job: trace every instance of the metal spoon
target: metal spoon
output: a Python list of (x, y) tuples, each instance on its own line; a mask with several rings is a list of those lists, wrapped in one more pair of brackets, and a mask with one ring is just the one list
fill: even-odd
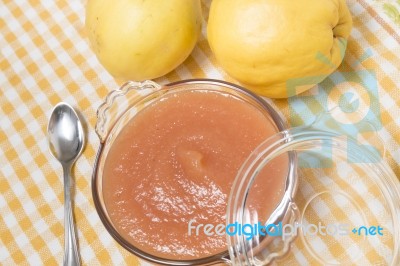
[(62, 102), (55, 106), (51, 115), (48, 126), (48, 137), (50, 149), (53, 155), (61, 164), (63, 168), (64, 186), (64, 195), (65, 207), (64, 214), (65, 240), (64, 266), (80, 265), (80, 261), (77, 247), (71, 200), (71, 168), (73, 164), (82, 151), (84, 142), (84, 135), (82, 126), (78, 116), (71, 106)]

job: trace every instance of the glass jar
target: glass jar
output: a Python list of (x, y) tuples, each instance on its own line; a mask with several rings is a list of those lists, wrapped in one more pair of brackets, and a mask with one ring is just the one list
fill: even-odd
[[(101, 142), (97, 157), (92, 180), (92, 192), (96, 209), (105, 227), (117, 242), (132, 253), (150, 262), (167, 265), (208, 265), (220, 263), (236, 265), (267, 265), (273, 262), (290, 263), (291, 258), (290, 248), (295, 247), (308, 263), (316, 263), (328, 265), (353, 264), (363, 265), (366, 261), (365, 254), (372, 254), (366, 259), (393, 265), (399, 265), (400, 217), (400, 187), (397, 178), (381, 157), (347, 135), (340, 127), (333, 126), (330, 120), (323, 116), (311, 125), (289, 129), (274, 107), (263, 99), (240, 86), (217, 80), (202, 79), (181, 81), (162, 86), (150, 81), (140, 83), (128, 82), (119, 89), (111, 92), (98, 110), (96, 130)], [(120, 235), (114, 226), (107, 212), (103, 197), (102, 173), (108, 152), (118, 134), (135, 115), (148, 105), (168, 94), (183, 90), (212, 90), (231, 94), (254, 106), (268, 115), (276, 127), (277, 134), (267, 139), (251, 153), (237, 174), (229, 196), (226, 218), (226, 229), (235, 225), (248, 225), (244, 235), (227, 230), (227, 247), (226, 252), (194, 260), (178, 260), (161, 258), (145, 252), (134, 246)], [(275, 162), (280, 156), (287, 156), (285, 191), (280, 202), (268, 219), (261, 219), (262, 209), (249, 206), (251, 202), (257, 201), (257, 194), (254, 188), (265, 181), (258, 175), (261, 171)]]

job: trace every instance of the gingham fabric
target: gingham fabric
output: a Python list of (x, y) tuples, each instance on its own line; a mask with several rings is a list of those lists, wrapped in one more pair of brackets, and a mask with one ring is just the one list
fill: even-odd
[[(119, 87), (123, 81), (114, 80), (99, 63), (89, 46), (84, 27), (85, 1), (45, 1), (3, 0), (0, 4), (0, 209), (0, 264), (7, 265), (61, 265), (63, 257), (63, 187), (61, 166), (50, 154), (46, 136), (47, 124), (52, 108), (60, 101), (65, 101), (81, 111), (87, 135), (87, 145), (72, 171), (75, 178), (74, 211), (79, 242), (79, 251), (84, 265), (128, 265), (145, 264), (119, 246), (106, 231), (95, 210), (92, 199), (90, 184), (94, 159), (100, 143), (94, 130), (97, 108), (110, 91)], [(353, 77), (347, 73), (373, 72), (376, 81), (370, 90), (376, 90), (379, 101), (378, 109), (380, 120), (378, 132), (386, 147), (386, 159), (396, 174), (400, 176), (400, 71), (400, 2), (387, 0), (349, 0), (348, 4), (352, 13), (354, 24), (344, 62), (334, 74), (313, 90), (324, 90), (338, 84), (339, 80)], [(178, 69), (155, 81), (161, 84), (188, 78), (213, 78), (236, 82), (222, 71), (211, 52), (206, 39), (204, 25), (203, 34), (190, 57)], [(308, 115), (322, 111), (307, 105), (306, 97), (298, 97), (297, 100), (273, 100), (292, 126), (304, 123), (309, 119), (296, 108), (303, 103)], [(289, 263), (306, 265), (312, 262), (301, 245), (292, 250)], [(203, 1), (205, 21), (210, 1)], [(372, 263), (367, 253), (362, 263)], [(343, 252), (343, 248), (338, 248), (337, 252)]]

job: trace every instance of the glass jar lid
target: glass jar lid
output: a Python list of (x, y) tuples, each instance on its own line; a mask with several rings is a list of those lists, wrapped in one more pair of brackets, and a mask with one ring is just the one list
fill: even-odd
[[(375, 148), (383, 145), (378, 138), (352, 137), (356, 136), (357, 128), (335, 122), (330, 115), (325, 114), (318, 118), (312, 125), (293, 128), (279, 133), (268, 139), (253, 152), (241, 168), (232, 187), (228, 205), (227, 217), (228, 243), (231, 262), (236, 265), (266, 265), (274, 261), (285, 265), (301, 261), (305, 264), (342, 265), (399, 265), (400, 219), (400, 186), (397, 178), (385, 161), (383, 148)], [(267, 178), (281, 178), (280, 175), (266, 177), (263, 171), (271, 172), (274, 167), (278, 167), (285, 157), (295, 157), (294, 164), (283, 170), (289, 176), (286, 182), (286, 187), (282, 195), (283, 199), (271, 215), (266, 215), (264, 206), (268, 206), (268, 198), (259, 196), (258, 189), (268, 183)], [(362, 127), (372, 126), (365, 122)]]

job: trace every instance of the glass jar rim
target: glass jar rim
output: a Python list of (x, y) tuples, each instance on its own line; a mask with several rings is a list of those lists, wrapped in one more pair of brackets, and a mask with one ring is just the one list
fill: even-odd
[[(106, 143), (110, 133), (124, 113), (129, 110), (132, 106), (123, 111), (121, 115), (117, 117), (115, 122), (111, 123), (103, 120), (108, 118), (107, 115), (111, 105), (114, 104), (115, 98), (124, 97), (132, 90), (140, 90), (143, 88), (149, 88), (153, 91), (139, 99), (141, 100), (132, 104), (134, 105), (152, 98), (152, 93), (157, 93), (163, 90), (168, 91), (178, 90), (183, 86), (195, 85), (200, 86), (205, 85), (202, 90), (210, 89), (210, 86), (214, 86), (228, 89), (232, 92), (238, 93), (249, 98), (261, 107), (270, 117), (277, 128), (277, 132), (283, 131), (287, 129), (285, 121), (273, 106), (264, 99), (251, 91), (238, 85), (224, 81), (212, 79), (190, 79), (170, 83), (161, 87), (156, 83), (148, 81), (142, 83), (132, 82), (128, 82), (121, 87), (117, 92), (113, 91), (107, 97), (105, 102), (99, 107), (97, 116), (98, 118), (98, 123), (96, 126), (96, 130), (101, 142), (96, 158), (92, 178), (92, 193), (95, 207), (102, 222), (113, 238), (123, 247), (135, 255), (144, 259), (158, 264), (171, 265), (201, 265), (214, 264), (218, 262), (229, 262), (228, 253), (229, 246), (225, 252), (202, 258), (190, 260), (176, 260), (160, 258), (148, 253), (144, 252), (131, 244), (122, 237), (113, 226), (109, 219), (100, 195), (98, 175), (99, 165), (104, 149)], [(109, 129), (105, 131), (103, 126), (109, 123)], [(294, 165), (294, 157), (290, 159), (290, 164)], [(99, 134), (98, 130), (100, 127), (103, 132)], [(156, 99), (161, 97), (156, 95)]]

